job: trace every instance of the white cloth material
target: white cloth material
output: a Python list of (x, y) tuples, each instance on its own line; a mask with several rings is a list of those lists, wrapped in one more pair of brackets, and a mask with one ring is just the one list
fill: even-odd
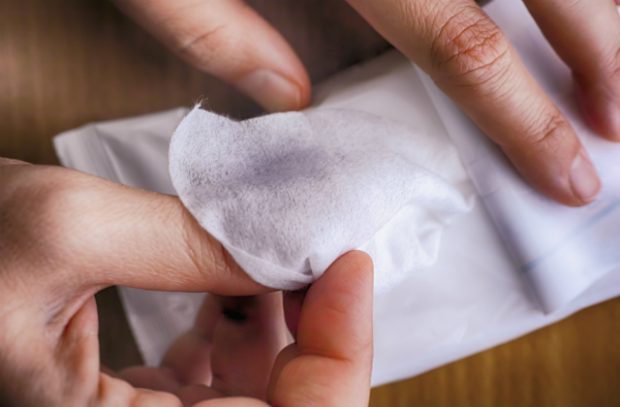
[(278, 113), (238, 122), (196, 107), (183, 120), (173, 135), (169, 155), (171, 180), (181, 200), (201, 225), (223, 244), (242, 268), (257, 282), (276, 289), (297, 289), (317, 279), (337, 257), (352, 249), (360, 249), (370, 254), (375, 264), (375, 289), (381, 291), (401, 282), (407, 273), (429, 266), (436, 260), (442, 228), (454, 215), (468, 210), (468, 205), (462, 193), (445, 180), (426, 169), (436, 160), (432, 144), (422, 143), (426, 137), (420, 131), (370, 113), (347, 109), (314, 109), (304, 112)]

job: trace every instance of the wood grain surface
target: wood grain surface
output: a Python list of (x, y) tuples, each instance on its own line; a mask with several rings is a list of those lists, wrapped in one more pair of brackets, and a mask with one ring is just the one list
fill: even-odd
[[(0, 155), (43, 164), (57, 164), (50, 140), (58, 132), (93, 121), (134, 115), (192, 103), (201, 98), (207, 98), (212, 109), (237, 117), (247, 117), (259, 112), (258, 107), (229, 87), (185, 65), (122, 15), (106, 0), (0, 0)], [(620, 406), (620, 298), (581, 312), (571, 318), (515, 341), (411, 379), (373, 389), (371, 406)], [(340, 0), (257, 0), (249, 2), (285, 34), (309, 69), (313, 81), (317, 81), (345, 67), (383, 52), (388, 46)], [(117, 368), (141, 362), (114, 287), (99, 294), (101, 353), (104, 364)]]

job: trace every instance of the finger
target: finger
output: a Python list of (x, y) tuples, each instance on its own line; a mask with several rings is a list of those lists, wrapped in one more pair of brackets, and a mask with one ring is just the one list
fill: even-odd
[(181, 387), (181, 383), (176, 378), (175, 374), (171, 369), (165, 368), (141, 366), (133, 366), (125, 369), (119, 372), (118, 376), (136, 388), (142, 388), (170, 393), (173, 393)]
[(368, 404), (372, 355), (372, 265), (368, 256), (360, 252), (351, 252), (338, 259), (320, 279), (311, 286), (305, 298), (298, 329), (297, 342), (281, 353), (273, 371), (269, 400), (275, 405), (335, 405), (360, 406)]
[(278, 353), (289, 343), (282, 307), (282, 297), (280, 292), (251, 297), (219, 297), (222, 316), (218, 321), (213, 334), (212, 368), (213, 372), (212, 388), (230, 396), (243, 396), (265, 399), (271, 370)]
[(221, 314), (220, 302), (215, 295), (207, 295), (199, 310), (193, 327), (174, 341), (162, 359), (161, 367), (146, 367), (142, 366), (127, 368), (120, 373), (120, 377), (135, 387), (171, 393), (178, 397), (184, 405), (193, 406), (200, 401), (215, 398), (226, 397), (224, 393), (209, 387), (212, 381), (211, 360), (212, 339), (214, 328)]
[(139, 388), (135, 388), (123, 380), (103, 374), (101, 374), (97, 388), (93, 393), (96, 400), (91, 400), (90, 404), (106, 406), (143, 406), (180, 407), (180, 402), (179, 398), (172, 394), (166, 392), (162, 392)]
[(216, 398), (226, 397), (226, 395), (213, 389), (201, 384), (184, 384), (178, 381), (172, 369), (140, 366), (124, 369), (118, 376), (137, 389), (143, 389), (157, 392), (156, 394), (166, 393), (177, 397), (182, 403), (182, 405), (193, 406), (201, 401)]
[(269, 407), (269, 405), (262, 401), (253, 398), (241, 397), (227, 397), (204, 401), (192, 407)]
[(56, 352), (54, 363), (57, 368), (62, 367), (61, 372), (68, 372), (75, 377), (81, 378), (82, 382), (80, 388), (67, 389), (65, 396), (70, 400), (69, 394), (74, 393), (92, 394), (96, 392), (97, 384), (95, 380), (100, 367), (99, 352), (97, 305), (94, 296), (90, 296), (76, 311), (74, 315), (69, 319), (55, 348)]
[(20, 160), (9, 158), (0, 157), (0, 168), (1, 166), (20, 165), (32, 165), (28, 163)]
[(177, 390), (175, 394), (182, 402), (184, 406), (194, 406), (204, 400), (215, 399), (219, 399), (227, 396), (226, 395), (212, 388), (203, 385), (197, 384), (185, 386)]
[(304, 299), (307, 292), (307, 288), (291, 292), (283, 292), (283, 301), (285, 320), (288, 328), (293, 337), (296, 337)]
[[(157, 290), (192, 291), (209, 291), (218, 293), (243, 295), (264, 292), (268, 290), (252, 281), (239, 267), (216, 240), (201, 228), (176, 198), (127, 187), (73, 171), (55, 167), (24, 167), (14, 167), (12, 175), (4, 185), (12, 192), (11, 201), (20, 206), (17, 210), (33, 216), (15, 218), (16, 225), (9, 225), (16, 238), (28, 243), (21, 246), (22, 254), (32, 262), (39, 258), (41, 266), (33, 269), (32, 277), (50, 283), (35, 285), (46, 289), (46, 295), (71, 292), (89, 290), (95, 287), (118, 285)], [(56, 273), (45, 272), (50, 264), (55, 265)]]
[(581, 92), (580, 100), (587, 122), (599, 133), (611, 139), (620, 140), (620, 17), (615, 4), (610, 0), (579, 0), (570, 2), (559, 0), (526, 0), (525, 3), (545, 35), (563, 60), (571, 67)]
[(468, 0), (411, 1), (407, 0), (367, 1), (349, 0), (351, 4), (397, 47), (425, 70), (445, 93), (458, 103), (480, 128), (500, 146), (525, 179), (538, 189), (554, 199), (569, 205), (582, 205), (594, 200), (600, 189), (600, 181), (586, 153), (568, 122), (529, 74), (515, 51), (498, 28), (477, 5)]
[(249, 7), (239, 0), (225, 0), (197, 1), (193, 0), (173, 1), (159, 0), (147, 2), (136, 0), (117, 0), (118, 5), (137, 21), (181, 56), (197, 67), (233, 84), (268, 110), (275, 111), (298, 109), (308, 104), (310, 96), (310, 82), (303, 66), (291, 48), (278, 32)]
[(171, 369), (179, 382), (184, 385), (197, 384), (210, 385), (212, 380), (211, 357), (213, 334), (215, 327), (221, 316), (220, 302), (217, 296), (207, 295), (200, 308), (193, 326), (189, 331), (179, 337), (170, 347), (162, 359), (162, 367)]

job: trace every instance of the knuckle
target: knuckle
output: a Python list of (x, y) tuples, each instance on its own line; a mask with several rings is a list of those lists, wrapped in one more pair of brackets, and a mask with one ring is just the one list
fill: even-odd
[(35, 250), (40, 253), (48, 260), (53, 260), (62, 257), (61, 251), (67, 244), (72, 233), (71, 231), (72, 219), (71, 214), (79, 213), (79, 208), (75, 207), (75, 200), (76, 192), (69, 181), (63, 175), (50, 173), (48, 176), (55, 182), (47, 183), (41, 183), (32, 190), (30, 199), (32, 207), (27, 211), (36, 215), (25, 224), (23, 230), (24, 235), (29, 236)]
[(522, 142), (542, 150), (546, 150), (552, 153), (554, 149), (558, 147), (564, 141), (566, 134), (571, 131), (570, 125), (559, 111), (555, 111), (538, 119), (531, 120), (531, 124), (527, 126), (523, 141)]
[(201, 238), (197, 238), (201, 233), (199, 226), (189, 213), (185, 212), (179, 204), (178, 209), (181, 213), (184, 251), (185, 252), (189, 263), (192, 267), (193, 271), (198, 274), (205, 273), (205, 271), (209, 269), (208, 265), (214, 255), (205, 246)]
[(221, 26), (199, 31), (193, 33), (185, 38), (180, 39), (178, 45), (180, 51), (189, 53), (202, 47), (211, 48), (222, 42)]
[(17, 191), (13, 199), (16, 207), (12, 216), (14, 220), (14, 237), (20, 252), (30, 254), (29, 259), (33, 261), (39, 260), (48, 264), (67, 264), (72, 257), (71, 253), (82, 252), (87, 241), (83, 239), (85, 231), (91, 231), (98, 226), (91, 223), (87, 212), (88, 204), (95, 198), (90, 184), (77, 173), (54, 167), (37, 167), (22, 180), (24, 187)]
[(179, 204), (178, 210), (181, 211), (183, 238), (183, 242), (188, 261), (191, 266), (194, 273), (204, 277), (205, 281), (209, 281), (218, 278), (226, 279), (240, 272), (240, 268), (221, 244), (204, 230), (186, 209)]
[(227, 55), (231, 49), (237, 49), (234, 43), (232, 36), (228, 35), (227, 31), (223, 25), (199, 30), (184, 38), (180, 39), (176, 46), (180, 55), (188, 59), (200, 67), (207, 68), (211, 66), (216, 59), (221, 59), (223, 55)]
[(615, 82), (616, 81), (620, 80), (620, 43), (612, 51), (608, 53), (608, 57), (603, 59), (605, 60), (601, 65), (603, 71), (603, 75)]
[(489, 85), (495, 84), (504, 77), (510, 67), (512, 60), (509, 43), (499, 28), (477, 7), (467, 6), (462, 8), (451, 16), (443, 21), (433, 38), (430, 50), (431, 67), (437, 82), (455, 86), (474, 87), (484, 90)]

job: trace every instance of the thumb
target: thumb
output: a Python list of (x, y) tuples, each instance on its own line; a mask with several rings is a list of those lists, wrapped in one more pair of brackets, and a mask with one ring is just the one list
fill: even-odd
[(180, 56), (196, 67), (234, 85), (269, 111), (295, 110), (308, 105), (310, 97), (310, 83), (305, 69), (291, 48), (278, 32), (253, 10), (240, 0), (178, 0), (174, 1), (156, 0), (147, 2), (136, 0), (116, 0), (117, 5)]
[(297, 330), (297, 342), (281, 351), (274, 366), (271, 379), (269, 398), (274, 405), (362, 406), (368, 404), (372, 358), (372, 325), (373, 277), (371, 259), (363, 252), (350, 252), (338, 259), (309, 289), (303, 303)]

